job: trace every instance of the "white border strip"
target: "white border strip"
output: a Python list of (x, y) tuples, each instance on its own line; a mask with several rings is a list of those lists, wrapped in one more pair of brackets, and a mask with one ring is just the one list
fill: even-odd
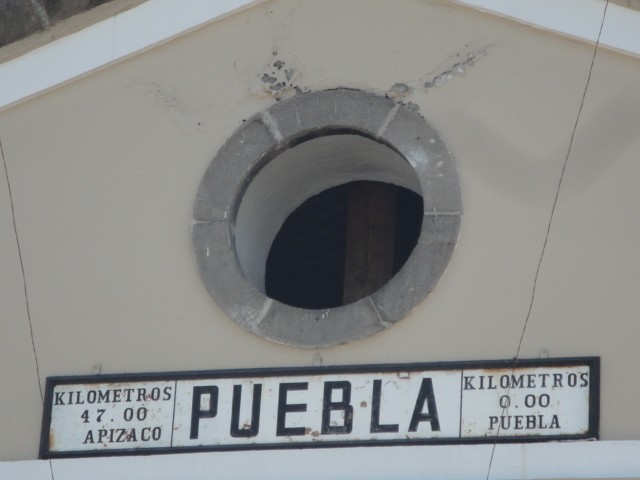
[(241, 8), (258, 3), (263, 0), (180, 0), (149, 0), (134, 8), (119, 14), (8, 61), (0, 65), (0, 110), (65, 83), (102, 67), (159, 44)]
[[(304, 478), (310, 480), (348, 479), (353, 480), (385, 480), (396, 478), (421, 480), (454, 478), (458, 480), (475, 480), (487, 477), (492, 448), (492, 444), (469, 445), (394, 447), (329, 448), (296, 450), (271, 450), (118, 457), (107, 457), (51, 460), (55, 480), (85, 480), (89, 471), (92, 480), (112, 480), (116, 478), (134, 478), (138, 480), (200, 480), (206, 478), (220, 478), (226, 480), (244, 480), (257, 477), (262, 480), (282, 480)], [(640, 441), (589, 441), (516, 444), (500, 444), (496, 447), (489, 478), (493, 480), (563, 479), (578, 478), (637, 478), (640, 471)], [(33, 460), (18, 462), (0, 462), (0, 479), (51, 480), (48, 460)]]
[[(531, 26), (592, 43), (596, 42), (599, 31), (606, 0), (449, 0), (456, 3), (515, 20)], [(600, 40), (600, 46), (640, 58), (640, 11), (627, 8), (610, 2), (607, 11), (607, 15)]]

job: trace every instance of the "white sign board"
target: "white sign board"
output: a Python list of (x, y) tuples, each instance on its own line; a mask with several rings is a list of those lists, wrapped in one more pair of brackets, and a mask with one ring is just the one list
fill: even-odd
[(330, 446), (347, 446), (575, 439), (597, 437), (599, 373), (598, 358), (573, 359), (338, 367), (217, 371), (124, 376), (60, 377), (48, 378), (40, 457), (181, 452), (205, 450)]

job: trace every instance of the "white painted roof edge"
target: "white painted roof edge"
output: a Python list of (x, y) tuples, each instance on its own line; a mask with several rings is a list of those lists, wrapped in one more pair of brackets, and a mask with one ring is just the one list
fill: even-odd
[(135, 478), (139, 480), (160, 480), (167, 479), (196, 480), (211, 476), (217, 471), (226, 480), (243, 480), (249, 478), (259, 478), (263, 480), (284, 480), (304, 476), (306, 480), (320, 480), (346, 478), (357, 480), (385, 480), (401, 476), (406, 479), (440, 479), (475, 480), (482, 477), (497, 480), (616, 478), (637, 478), (640, 471), (640, 441), (572, 441), (567, 442), (498, 444), (493, 452), (493, 444), (408, 446), (402, 447), (370, 447), (210, 452), (139, 456), (120, 456), (65, 459), (45, 460), (32, 460), (0, 463), (0, 479), (51, 480), (53, 474), (56, 480), (85, 480), (89, 471), (93, 480), (111, 480), (115, 478)]
[[(596, 43), (605, 7), (607, 0), (449, 0), (453, 2), (517, 21), (537, 28), (591, 43)], [(625, 7), (609, 2), (600, 40), (599, 46), (640, 58), (640, 11)]]
[(260, 3), (265, 0), (189, 0), (188, 4), (182, 0), (149, 0), (136, 7), (94, 24), (73, 34), (61, 38), (4, 63), (0, 64), (0, 110), (4, 109), (92, 72), (172, 39), (191, 30), (241, 9)]
[[(149, 0), (134, 8), (0, 64), (0, 110), (4, 109), (118, 61), (162, 43), (242, 8), (260, 3), (265, 0), (189, 0), (188, 5), (182, 0)], [(456, 3), (512, 19), (531, 26), (592, 43), (596, 41), (606, 0), (449, 0)], [(640, 58), (640, 12), (614, 4), (609, 4), (600, 42), (601, 46)]]

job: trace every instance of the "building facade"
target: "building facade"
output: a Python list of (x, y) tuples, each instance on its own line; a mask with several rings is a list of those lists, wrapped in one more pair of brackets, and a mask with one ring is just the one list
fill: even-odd
[[(640, 478), (640, 423), (634, 410), (640, 399), (637, 311), (640, 307), (639, 204), (640, 113), (638, 43), (640, 13), (631, 6), (597, 0), (585, 2), (516, 2), (425, 0), (171, 2), (149, 0), (53, 42), (7, 59), (0, 67), (3, 90), (0, 130), (4, 176), (0, 182), (0, 302), (3, 314), (0, 326), (0, 478), (59, 479), (124, 475), (133, 478), (284, 478), (301, 475), (322, 478)], [(596, 440), (483, 442), (213, 451), (39, 459), (47, 377), (274, 368), (320, 367), (567, 358), (600, 358), (599, 387), (589, 400), (599, 405)], [(368, 292), (377, 320), (370, 322), (367, 306), (287, 309), (264, 293), (265, 257), (284, 217), (312, 195), (342, 183), (361, 180), (396, 184), (423, 196), (425, 206), (418, 248), (383, 289), (382, 300)], [(259, 186), (259, 175), (313, 130), (315, 138), (351, 134), (382, 142), (393, 155), (356, 140), (310, 146), (299, 171), (286, 162)], [(457, 226), (427, 230), (435, 217), (434, 212), (457, 219)], [(416, 254), (435, 237), (447, 252)], [(407, 161), (404, 167), (381, 167), (395, 154)], [(223, 225), (222, 234), (201, 231), (200, 224)], [(304, 116), (288, 132), (286, 122), (296, 111)], [(424, 147), (425, 167), (411, 156)], [(431, 131), (434, 146), (417, 138)], [(271, 190), (287, 193), (273, 203)], [(234, 156), (233, 141), (246, 141)], [(431, 169), (442, 159), (446, 173)]]

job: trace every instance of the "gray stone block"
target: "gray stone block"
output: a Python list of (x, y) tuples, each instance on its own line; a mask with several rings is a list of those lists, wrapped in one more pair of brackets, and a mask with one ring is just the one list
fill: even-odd
[(425, 212), (462, 212), (462, 201), (459, 178), (455, 163), (447, 147), (434, 129), (415, 113), (401, 106), (394, 118), (388, 125), (382, 137), (387, 142), (397, 148), (400, 152), (409, 162), (417, 173), (421, 183)]
[(328, 347), (367, 337), (382, 330), (386, 327), (380, 322), (379, 316), (374, 306), (367, 297), (352, 304), (336, 308), (320, 310), (310, 310), (293, 307), (274, 301), (272, 307), (258, 327), (257, 332), (264, 337), (276, 342), (291, 345), (305, 347)]
[(309, 310), (292, 307), (270, 299), (250, 285), (244, 276), (233, 253), (231, 246), (233, 239), (230, 235), (228, 222), (203, 222), (194, 224), (192, 228), (192, 237), (198, 269), (206, 289), (218, 306), (233, 320), (243, 328), (278, 343), (304, 347), (319, 347), (335, 345), (369, 336), (385, 328), (372, 302), (367, 298), (343, 307), (323, 310)]
[(383, 320), (392, 323), (399, 321), (411, 312), (418, 304), (422, 302), (434, 288), (444, 273), (454, 251), (458, 236), (461, 222), (461, 215), (446, 215), (440, 216), (426, 215), (423, 220), (421, 235), (418, 243), (402, 269), (394, 276), (392, 280), (371, 296), (373, 301)]
[(337, 89), (333, 90), (301, 94), (291, 99), (280, 102), (269, 109), (271, 115), (274, 119), (282, 136), (286, 139), (295, 139), (310, 133), (315, 133), (337, 129), (353, 129), (375, 137), (387, 118), (388, 114), (396, 106), (393, 101), (373, 94), (354, 90)]
[(232, 135), (218, 152), (204, 174), (198, 190), (194, 207), (194, 221), (228, 221), (236, 200), (241, 195), (240, 191), (248, 180), (247, 174), (270, 152), (274, 151), (276, 147), (276, 142), (270, 131), (262, 122), (259, 116), (254, 116), (246, 122)]
[(241, 271), (234, 253), (229, 232), (229, 226), (227, 222), (193, 223), (192, 230), (192, 239), (196, 261), (201, 278), (209, 294), (220, 308), (233, 320), (244, 328), (253, 332), (264, 314), (264, 309), (268, 307), (267, 298), (253, 287), (246, 279)]

